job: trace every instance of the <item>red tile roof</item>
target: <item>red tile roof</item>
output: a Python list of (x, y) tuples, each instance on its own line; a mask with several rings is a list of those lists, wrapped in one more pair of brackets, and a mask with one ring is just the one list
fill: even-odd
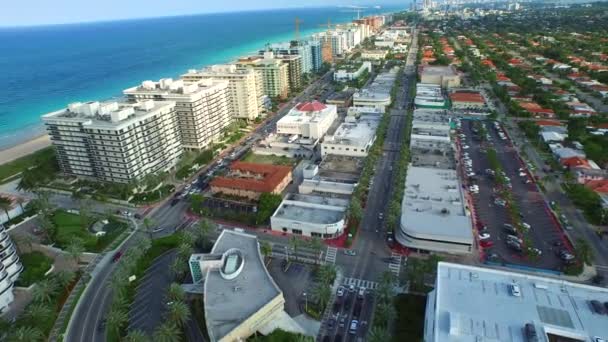
[(589, 163), (585, 158), (578, 157), (574, 156), (576, 157), (565, 158), (561, 159), (560, 162), (563, 166), (570, 168), (578, 167), (583, 168), (591, 168), (590, 164)]
[(592, 190), (599, 193), (608, 193), (608, 180), (591, 180), (584, 184)]
[(297, 110), (302, 111), (310, 112), (323, 110), (327, 108), (327, 106), (317, 101), (312, 101), (314, 102), (308, 102), (300, 103), (296, 106)]
[(536, 123), (539, 126), (562, 126), (562, 125), (559, 121), (545, 120), (537, 120)]
[(230, 167), (231, 171), (238, 171), (255, 174), (261, 178), (245, 178), (217, 177), (210, 182), (210, 186), (220, 187), (261, 192), (273, 192), (280, 183), (292, 172), (292, 168), (288, 166), (279, 166), (267, 164), (262, 164), (242, 162), (232, 162)]
[(478, 93), (457, 92), (453, 92), (455, 93), (450, 94), (450, 99), (454, 102), (474, 102), (483, 103), (485, 102), (482, 96)]

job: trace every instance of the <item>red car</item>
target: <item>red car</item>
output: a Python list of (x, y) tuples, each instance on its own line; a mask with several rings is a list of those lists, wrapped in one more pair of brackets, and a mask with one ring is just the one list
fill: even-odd
[(123, 253), (121, 252), (123, 251), (119, 251), (115, 253), (112, 259), (112, 262), (117, 262), (121, 258)]
[(480, 242), (480, 246), (484, 248), (488, 248), (493, 246), (494, 244), (494, 242), (490, 240), (483, 240), (481, 241)]

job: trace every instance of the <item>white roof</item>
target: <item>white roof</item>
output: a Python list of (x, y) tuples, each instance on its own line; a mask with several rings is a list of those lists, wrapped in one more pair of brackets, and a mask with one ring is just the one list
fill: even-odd
[[(505, 271), (441, 262), (438, 266), (436, 288), (430, 295), (430, 300), (435, 300), (436, 311), (428, 313), (434, 318), (434, 335), (428, 341), (455, 341), (462, 342), (495, 341), (525, 342), (523, 329), (526, 323), (532, 323), (535, 327), (540, 342), (548, 341), (547, 333), (561, 333), (572, 338), (578, 337), (587, 342), (594, 336), (608, 338), (608, 315), (599, 315), (592, 311), (588, 302), (594, 299), (603, 303), (608, 301), (608, 289), (583, 285), (560, 280)], [(519, 297), (513, 296), (508, 286), (514, 283), (518, 285), (521, 293)]]

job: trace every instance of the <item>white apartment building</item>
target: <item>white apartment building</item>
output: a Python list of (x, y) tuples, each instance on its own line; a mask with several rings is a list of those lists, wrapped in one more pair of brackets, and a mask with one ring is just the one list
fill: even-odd
[(287, 63), (279, 59), (276, 59), (273, 52), (269, 51), (262, 56), (255, 56), (239, 59), (236, 65), (240, 69), (246, 69), (251, 68), (259, 72), (262, 78), (263, 90), (264, 94), (273, 97), (286, 97), (289, 93), (289, 67)]
[(53, 145), (56, 149), (57, 159), (62, 172), (68, 175), (96, 179), (102, 181), (126, 183), (143, 177), (149, 174), (167, 171), (173, 168), (183, 153), (177, 116), (175, 112), (175, 102), (146, 100), (138, 103), (96, 102), (72, 103), (67, 108), (41, 116)]
[(349, 202), (347, 199), (334, 198), (322, 196), (295, 194), (289, 194), (281, 203), (271, 218), (271, 229), (275, 231), (283, 232), (311, 237), (316, 237), (326, 239), (338, 237), (343, 233), (346, 226), (346, 212)]
[(237, 69), (237, 66), (233, 64), (225, 65), (214, 65), (201, 70), (190, 70), (185, 74), (181, 76), (186, 84), (197, 83), (202, 80), (208, 79), (215, 80), (225, 80), (229, 82), (230, 105), (230, 112), (234, 118), (253, 120), (257, 118), (263, 110), (264, 98), (262, 75), (251, 69)]
[(139, 86), (127, 89), (123, 92), (127, 99), (133, 102), (144, 100), (161, 100), (174, 101), (181, 137), (181, 141), (184, 148), (190, 150), (198, 150), (206, 148), (213, 142), (219, 140), (223, 129), (233, 121), (230, 111), (229, 88), (229, 81), (221, 80), (204, 79), (196, 83), (184, 84), (183, 80), (162, 79), (158, 82), (145, 81)]
[(344, 123), (339, 126), (333, 135), (327, 135), (321, 144), (321, 152), (322, 156), (330, 154), (357, 157), (366, 157), (376, 137), (376, 130), (379, 124), (381, 116), (375, 115), (362, 115), (358, 120), (353, 116), (347, 116)]
[(607, 318), (604, 307), (608, 301), (608, 289), (552, 278), (502, 270), (443, 262), (439, 262), (434, 289), (428, 293), (425, 313), (424, 332), (424, 342), (457, 341), (461, 342), (494, 341), (528, 342), (565, 341), (605, 341), (608, 336)]
[(331, 44), (332, 52), (332, 56), (340, 56), (347, 52), (347, 39), (344, 32), (332, 30), (328, 30), (330, 31), (316, 33), (310, 38), (314, 40), (320, 42), (321, 46), (327, 42)]
[(5, 229), (3, 225), (0, 225), (0, 260), (1, 258), (0, 267), (0, 312), (4, 311), (14, 299), (13, 288), (13, 283), (17, 280), (23, 269), (23, 267), (17, 254), (16, 249), (11, 239)]
[(363, 62), (357, 67), (346, 66), (339, 69), (334, 72), (334, 81), (340, 81), (344, 82), (345, 81), (356, 80), (366, 71), (370, 74), (372, 71), (372, 64), (368, 61)]
[(314, 102), (310, 102), (300, 103), (294, 107), (282, 118), (276, 124), (277, 130), (277, 134), (285, 135), (298, 136), (315, 140), (322, 138), (330, 127), (337, 117), (337, 107), (334, 105), (326, 105), (314, 100)]

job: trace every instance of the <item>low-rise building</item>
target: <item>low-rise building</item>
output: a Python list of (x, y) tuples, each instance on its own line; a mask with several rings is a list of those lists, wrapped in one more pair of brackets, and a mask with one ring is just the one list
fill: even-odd
[(426, 65), (420, 68), (422, 69), (420, 73), (422, 83), (427, 83), (439, 85), (444, 88), (449, 88), (456, 87), (460, 86), (460, 77), (455, 69), (452, 65), (448, 66), (436, 66)]
[(416, 108), (443, 109), (447, 109), (449, 105), (444, 96), (440, 85), (425, 83), (418, 83), (416, 87), (416, 95), (414, 101)]
[(376, 130), (380, 121), (380, 117), (375, 115), (364, 115), (358, 118), (351, 116), (347, 116), (344, 123), (340, 125), (334, 134), (325, 136), (321, 145), (321, 152), (322, 156), (330, 154), (357, 157), (363, 157), (367, 156), (369, 150), (374, 142), (376, 134)]
[(190, 271), (193, 279), (192, 287), (202, 291), (204, 298), (205, 321), (210, 341), (225, 342), (243, 341), (258, 332), (265, 335), (270, 333), (277, 328), (296, 333), (306, 333), (284, 310), (285, 300), (282, 292), (266, 268), (260, 249), (260, 245), (256, 236), (230, 230), (223, 230), (209, 254), (193, 254), (189, 260)]
[(477, 91), (455, 91), (449, 95), (452, 106), (453, 109), (468, 110), (476, 110), (485, 109), (486, 105), (484, 97)]
[(210, 182), (210, 189), (213, 194), (222, 194), (257, 200), (264, 193), (281, 194), (285, 188), (292, 180), (292, 168), (287, 166), (280, 166), (268, 164), (261, 164), (242, 162), (238, 161), (231, 163), (229, 173), (225, 176), (217, 177)]
[(142, 178), (147, 175), (168, 171), (176, 165), (183, 152), (174, 101), (159, 101), (148, 100), (136, 103), (99, 102), (71, 103), (67, 108), (41, 116), (56, 152), (58, 164), (63, 174), (111, 182), (128, 183)]
[(145, 100), (164, 100), (176, 102), (175, 111), (177, 116), (182, 145), (185, 149), (196, 150), (207, 148), (212, 143), (220, 139), (222, 130), (232, 122), (232, 116), (230, 110), (229, 81), (204, 79), (196, 83), (184, 84), (183, 80), (162, 79), (158, 82), (145, 81), (139, 86), (133, 87), (122, 91), (128, 100), (134, 102)]
[(361, 57), (362, 59), (373, 60), (381, 60), (385, 59), (388, 53), (388, 50), (366, 50), (361, 52)]
[(325, 102), (330, 105), (334, 105), (338, 108), (349, 108), (352, 104), (353, 96), (357, 89), (351, 88), (347, 88), (341, 91), (333, 93), (327, 98)]
[(410, 137), (410, 148), (423, 149), (433, 151), (442, 151), (451, 148), (452, 145), (450, 135), (451, 128), (449, 116), (443, 111), (423, 109), (415, 109), (413, 115), (411, 136)]
[(321, 196), (297, 194), (289, 194), (279, 206), (271, 218), (271, 230), (300, 235), (325, 239), (338, 237), (343, 233), (346, 226), (346, 213), (349, 202), (347, 199), (335, 198), (325, 196)]
[(515, 342), (536, 341), (594, 341), (594, 337), (607, 338), (606, 315), (597, 312), (606, 310), (600, 306), (608, 301), (608, 289), (570, 282), (563, 280), (501, 270), (442, 262), (438, 265), (434, 290), (428, 294), (426, 307), (424, 327), (424, 341), (431, 342), (458, 341), (464, 342), (485, 341), (511, 341)]
[(372, 72), (372, 64), (368, 60), (357, 65), (347, 65), (339, 67), (334, 73), (334, 81), (342, 81), (340, 82), (355, 80), (362, 76), (363, 74)]
[(331, 197), (347, 197), (351, 195), (359, 180), (360, 175), (364, 158), (329, 154), (324, 156), (322, 161), (319, 165), (313, 164), (307, 165), (303, 170), (303, 179), (298, 188), (299, 193), (304, 194), (312, 194)]
[(401, 245), (414, 250), (433, 251), (459, 254), (471, 252), (474, 241), (471, 220), (465, 211), (462, 187), (455, 170), (426, 167), (409, 166), (408, 170), (404, 195), (401, 208), (402, 215), (400, 221), (400, 226), (395, 235), (396, 239)]
[(373, 82), (353, 95), (353, 105), (356, 107), (371, 107), (380, 109), (383, 114), (392, 101), (391, 92), (397, 76), (398, 69), (396, 68), (386, 72), (377, 75)]
[(289, 111), (289, 113), (279, 120), (276, 125), (277, 129), (277, 134), (295, 136), (299, 136), (314, 139), (319, 139), (323, 137), (337, 117), (337, 107), (334, 105), (326, 105), (317, 101), (309, 102), (299, 103)]

